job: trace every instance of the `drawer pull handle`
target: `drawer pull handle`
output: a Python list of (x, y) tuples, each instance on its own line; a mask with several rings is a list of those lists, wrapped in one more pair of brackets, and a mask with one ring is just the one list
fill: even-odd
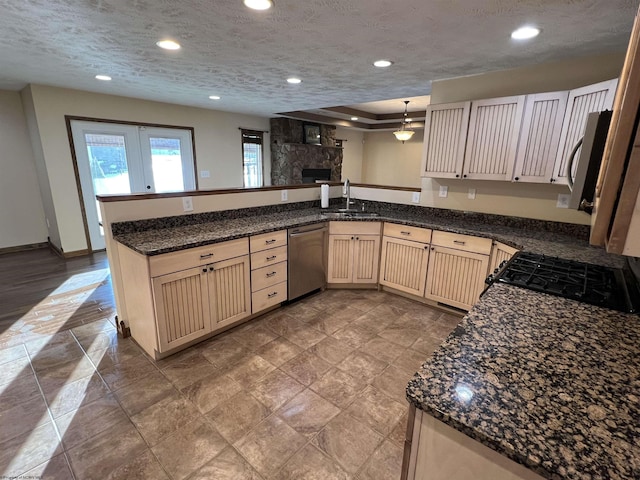
[(271, 261), (276, 259), (278, 257), (275, 255), (271, 255), (273, 256), (266, 257), (266, 261)]
[(401, 231), (400, 233), (403, 235), (410, 235), (412, 234), (408, 231)]
[(454, 239), (453, 243), (461, 245), (465, 245), (466, 242), (465, 241), (455, 240)]
[(213, 256), (213, 253), (207, 253), (209, 254), (201, 255), (200, 254), (200, 259), (204, 259), (209, 258)]
[(268, 245), (273, 243), (277, 241), (276, 239), (269, 239), (271, 240), (266, 240), (265, 243), (266, 244)]
[(277, 272), (273, 271), (274, 272), (267, 273), (266, 276), (267, 278), (274, 277), (272, 276), (276, 275)]
[(276, 296), (278, 293), (279, 292), (273, 292), (273, 293), (266, 295), (269, 297), (267, 298), (272, 298)]

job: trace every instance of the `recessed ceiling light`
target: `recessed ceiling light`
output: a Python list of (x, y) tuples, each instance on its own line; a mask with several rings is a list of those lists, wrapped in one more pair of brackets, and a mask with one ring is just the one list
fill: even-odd
[(381, 59), (383, 60), (378, 60), (373, 63), (374, 66), (381, 68), (383, 68), (391, 66), (393, 62), (390, 62), (392, 61)]
[(180, 44), (172, 40), (161, 40), (156, 43), (157, 46), (163, 49), (168, 50), (178, 50), (182, 47), (181, 46)]
[(351, 116), (351, 121), (356, 121), (360, 118), (359, 117), (353, 116), (352, 118)]
[(293, 77), (287, 79), (287, 82), (291, 84), (299, 84), (303, 81), (301, 79)]
[(102, 75), (100, 74), (95, 76), (96, 79), (104, 81), (111, 81), (112, 79), (111, 77), (107, 75)]
[(208, 98), (212, 100), (220, 100), (221, 98), (220, 96), (212, 95), (211, 94)]
[(249, 8), (256, 10), (266, 10), (270, 9), (273, 5), (273, 1), (269, 0), (244, 0), (244, 5), (248, 7)]
[(511, 39), (521, 40), (533, 38), (537, 36), (540, 32), (539, 28), (531, 26), (524, 26), (514, 30), (511, 34)]

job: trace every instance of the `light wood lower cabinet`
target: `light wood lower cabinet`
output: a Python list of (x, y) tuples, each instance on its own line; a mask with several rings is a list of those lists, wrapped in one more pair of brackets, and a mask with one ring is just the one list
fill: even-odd
[(347, 284), (353, 283), (366, 284), (376, 284), (378, 280), (378, 273), (380, 249), (380, 222), (331, 222), (330, 227), (328, 254), (327, 282), (336, 284), (340, 283)]
[(488, 274), (491, 274), (495, 269), (499, 268), (502, 262), (510, 260), (513, 255), (519, 250), (515, 248), (500, 242), (494, 241), (493, 243), (490, 262)]
[(407, 293), (419, 296), (424, 296), (429, 255), (429, 245), (424, 243), (385, 236), (382, 241), (379, 283)]

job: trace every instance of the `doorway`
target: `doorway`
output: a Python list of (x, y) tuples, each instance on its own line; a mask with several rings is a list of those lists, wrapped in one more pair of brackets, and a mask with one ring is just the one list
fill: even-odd
[(160, 193), (196, 190), (195, 166), (192, 139), (192, 130), (185, 129), (79, 120), (70, 120), (70, 126), (82, 196), (91, 251), (101, 250), (105, 249), (104, 230), (96, 195), (144, 193)]

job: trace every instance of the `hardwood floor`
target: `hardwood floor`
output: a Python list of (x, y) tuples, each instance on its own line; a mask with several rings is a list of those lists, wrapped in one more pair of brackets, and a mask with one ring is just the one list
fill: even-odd
[(102, 252), (92, 255), (65, 260), (60, 258), (48, 249), (33, 250), (0, 255), (0, 348), (17, 345), (100, 319), (112, 319), (116, 314), (106, 253)]

